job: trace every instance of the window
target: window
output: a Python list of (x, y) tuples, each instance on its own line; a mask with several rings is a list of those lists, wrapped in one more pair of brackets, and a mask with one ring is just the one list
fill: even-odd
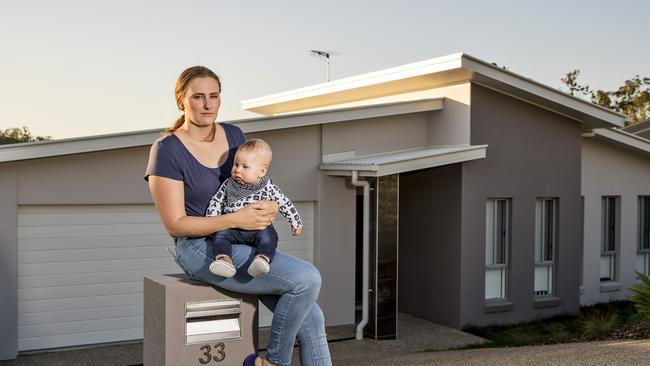
[(616, 280), (616, 267), (617, 243), (619, 235), (618, 209), (619, 203), (619, 197), (607, 196), (602, 198), (602, 243), (601, 247), (600, 278), (601, 281), (612, 281)]
[(534, 296), (547, 296), (553, 294), (553, 287), (555, 252), (557, 237), (557, 199), (553, 198), (541, 198), (536, 200), (535, 223), (535, 265)]
[(638, 234), (639, 240), (637, 256), (637, 271), (645, 274), (650, 274), (650, 196), (639, 196), (639, 207), (638, 222), (639, 232)]
[(499, 300), (505, 300), (507, 297), (507, 277), (509, 237), (510, 227), (509, 199), (490, 199), (486, 201), (486, 262), (485, 285), (485, 299), (490, 301)]

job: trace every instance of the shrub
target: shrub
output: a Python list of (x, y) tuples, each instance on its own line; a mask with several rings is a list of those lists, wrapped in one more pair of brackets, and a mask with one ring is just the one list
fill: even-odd
[(630, 287), (630, 290), (636, 294), (632, 296), (631, 295), (630, 300), (634, 302), (636, 310), (641, 314), (645, 314), (650, 315), (650, 276), (644, 274), (636, 271), (636, 274), (641, 281), (641, 282)]
[(615, 313), (603, 311), (594, 311), (587, 314), (582, 317), (582, 325), (584, 336), (598, 339), (604, 338), (618, 326), (619, 322), (618, 318)]

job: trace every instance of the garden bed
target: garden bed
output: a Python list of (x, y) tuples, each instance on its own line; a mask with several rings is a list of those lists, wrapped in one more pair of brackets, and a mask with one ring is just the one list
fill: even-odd
[(617, 301), (608, 303), (582, 307), (579, 315), (565, 315), (532, 322), (506, 326), (466, 327), (463, 331), (485, 338), (492, 342), (475, 346), (470, 346), (467, 348), (496, 347), (506, 347), (549, 344), (603, 340), (626, 339), (650, 339), (650, 317), (646, 315), (641, 315), (637, 313), (632, 302), (628, 301)]

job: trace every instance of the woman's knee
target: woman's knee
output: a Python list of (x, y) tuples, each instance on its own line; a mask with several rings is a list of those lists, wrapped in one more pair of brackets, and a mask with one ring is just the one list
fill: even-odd
[(317, 296), (320, 291), (321, 285), (321, 277), (320, 273), (316, 267), (311, 264), (307, 265), (309, 266), (305, 266), (304, 270), (300, 271), (300, 273), (297, 273), (298, 281), (295, 286), (296, 291), (307, 291), (313, 293)]

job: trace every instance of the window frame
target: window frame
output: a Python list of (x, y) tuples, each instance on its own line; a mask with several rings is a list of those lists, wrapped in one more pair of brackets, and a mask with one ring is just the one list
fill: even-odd
[[(501, 302), (507, 301), (509, 297), (509, 272), (511, 227), (511, 198), (488, 198), (485, 202), (486, 221), (485, 250), (486, 255), (485, 264), (484, 300), (488, 303)], [(496, 270), (501, 271), (500, 276), (501, 277), (500, 290), (501, 297), (487, 297), (487, 272)], [(496, 239), (495, 232), (499, 230), (496, 218), (500, 218), (502, 223), (502, 234), (500, 235), (503, 245), (500, 249), (495, 245)], [(492, 245), (489, 241), (488, 236), (488, 226), (491, 221), (492, 225)], [(491, 246), (492, 250), (491, 256), (488, 254)], [(502, 206), (502, 213), (498, 212)], [(492, 210), (489, 212), (491, 204)], [(492, 217), (488, 216), (492, 213)]]
[[(556, 269), (557, 251), (559, 231), (559, 199), (556, 197), (538, 197), (535, 202), (535, 270), (534, 297), (554, 296), (556, 287), (556, 277), (555, 273)], [(551, 268), (547, 270), (547, 277), (550, 275), (550, 279), (547, 278), (547, 285), (549, 289), (547, 293), (539, 293), (535, 288), (537, 272), (537, 268)], [(546, 204), (550, 202), (550, 209)], [(550, 240), (550, 247), (548, 244)]]
[[(618, 252), (620, 237), (620, 196), (608, 195), (610, 196), (602, 196), (601, 217), (601, 238), (600, 253), (601, 263), (600, 282), (610, 282), (617, 281), (618, 277), (617, 273), (618, 269)], [(607, 257), (610, 275), (610, 278), (603, 277), (602, 268), (603, 259)]]
[[(637, 261), (637, 265), (636, 267), (637, 271), (646, 274), (650, 274), (650, 195), (638, 195), (638, 226)], [(642, 264), (638, 265), (641, 260)]]

